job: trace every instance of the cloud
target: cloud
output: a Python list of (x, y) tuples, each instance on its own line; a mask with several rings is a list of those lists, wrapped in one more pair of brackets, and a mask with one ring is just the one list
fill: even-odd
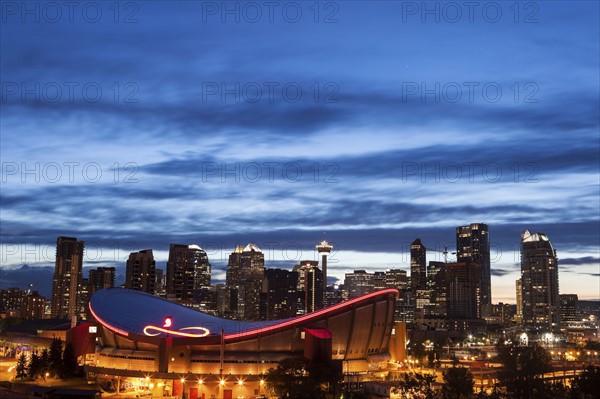
[(600, 257), (586, 256), (585, 257), (575, 258), (561, 258), (559, 259), (559, 263), (561, 267), (568, 266), (572, 266), (588, 264), (600, 264)]
[[(369, 257), (405, 252), (405, 246), (419, 235), (431, 250), (455, 243), (454, 226), (475, 222), (488, 222), (494, 247), (506, 254), (518, 251), (520, 234), (527, 228), (548, 234), (558, 252), (572, 257), (559, 260), (566, 267), (598, 262), (597, 255), (576, 259), (572, 253), (596, 253), (600, 240), (598, 212), (599, 124), (598, 63), (598, 25), (593, 12), (576, 5), (551, 4), (544, 7), (544, 23), (531, 30), (516, 28), (507, 9), (500, 24), (462, 23), (397, 23), (402, 5), (387, 3), (371, 10), (354, 3), (341, 4), (338, 24), (320, 24), (308, 19), (299, 23), (222, 23), (219, 17), (202, 24), (202, 5), (188, 2), (176, 10), (166, 10), (158, 3), (140, 4), (138, 24), (115, 24), (108, 16), (99, 23), (26, 23), (9, 15), (1, 37), (3, 82), (1, 159), (30, 169), (35, 163), (96, 162), (102, 165), (103, 180), (93, 185), (78, 176), (75, 182), (22, 181), (22, 175), (3, 175), (1, 239), (3, 243), (53, 245), (57, 235), (72, 235), (85, 239), (89, 247), (118, 248), (123, 252), (150, 247), (164, 251), (171, 242), (196, 242), (209, 247), (230, 248), (239, 242), (294, 243), (309, 252), (325, 230), (340, 251), (363, 251)], [(78, 83), (73, 101), (64, 89), (60, 101), (52, 102), (42, 88), (35, 95), (9, 94), (7, 84), (45, 85), (54, 82), (65, 89), (64, 82)], [(255, 183), (247, 174), (253, 165), (277, 164), (273, 181), (266, 170)], [(490, 82), (503, 89), (498, 103), (482, 96), (481, 88)], [(101, 87), (102, 97), (90, 102), (80, 90), (89, 82)], [(123, 184), (127, 161), (139, 167), (136, 184)], [(288, 82), (301, 87), (303, 95), (295, 102), (281, 90)], [(440, 88), (462, 86), (462, 96), (456, 103)], [(248, 84), (262, 89), (262, 97), (254, 102), (243, 88)], [(514, 260), (501, 259), (496, 277), (508, 273)], [(290, 181), (290, 165), (303, 171), (300, 181)], [(465, 81), (479, 84), (471, 102)], [(406, 92), (408, 87), (435, 90), (434, 94)], [(268, 81), (277, 84), (272, 100), (265, 87)], [(136, 102), (123, 102), (131, 92)], [(222, 274), (223, 264), (214, 265)]]
[(491, 275), (501, 277), (507, 275), (512, 274), (516, 271), (514, 270), (512, 270), (496, 268), (492, 267), (490, 270)]

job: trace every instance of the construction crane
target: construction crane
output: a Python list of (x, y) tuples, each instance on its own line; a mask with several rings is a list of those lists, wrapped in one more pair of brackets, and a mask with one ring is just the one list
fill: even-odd
[(444, 258), (444, 263), (448, 263), (448, 254), (455, 255), (456, 255), (456, 252), (449, 252), (448, 249), (448, 245), (445, 244), (443, 250), (441, 251), (437, 249), (426, 249), (429, 251), (435, 252), (442, 253)]

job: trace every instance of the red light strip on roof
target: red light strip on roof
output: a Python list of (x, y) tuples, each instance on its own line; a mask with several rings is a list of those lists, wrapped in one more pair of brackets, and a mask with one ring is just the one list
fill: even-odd
[(128, 336), (129, 334), (128, 332), (112, 326), (100, 318), (93, 310), (91, 306), (91, 303), (89, 303), (88, 306), (93, 317), (101, 324), (108, 329), (113, 331), (124, 336)]
[(312, 313), (287, 320), (280, 323), (252, 330), (236, 333), (231, 333), (224, 336), (225, 340), (237, 339), (250, 336), (258, 335), (265, 332), (273, 332), (282, 328), (296, 325), (319, 317), (323, 315), (332, 313), (339, 310), (378, 296), (393, 294), (397, 297), (398, 295), (398, 290), (394, 289), (384, 289), (338, 304), (332, 306)]

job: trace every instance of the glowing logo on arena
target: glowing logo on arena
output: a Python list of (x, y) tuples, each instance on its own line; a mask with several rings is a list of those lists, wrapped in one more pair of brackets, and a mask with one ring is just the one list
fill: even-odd
[[(206, 328), (202, 327), (186, 327), (179, 330), (171, 330), (173, 323), (172, 316), (168, 316), (164, 318), (164, 323), (162, 328), (157, 326), (147, 325), (149, 326), (144, 327), (144, 334), (148, 336), (156, 336), (162, 333), (169, 335), (181, 337), (192, 337), (196, 338), (200, 337), (204, 337), (210, 334), (210, 330)], [(197, 331), (195, 332), (187, 332), (185, 331)]]

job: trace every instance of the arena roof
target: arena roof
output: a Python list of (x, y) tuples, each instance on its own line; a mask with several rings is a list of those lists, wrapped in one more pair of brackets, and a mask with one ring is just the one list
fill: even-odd
[(100, 290), (92, 296), (89, 306), (92, 314), (99, 323), (118, 334), (125, 336), (132, 334), (163, 337), (187, 337), (200, 338), (210, 336), (219, 336), (223, 330), (225, 340), (253, 337), (269, 331), (299, 327), (309, 325), (311, 321), (315, 321), (333, 313), (342, 312), (356, 306), (385, 298), (392, 294), (397, 297), (398, 291), (394, 289), (387, 289), (368, 294), (315, 312), (289, 319), (257, 322), (244, 322), (216, 317), (144, 292), (119, 288)]

